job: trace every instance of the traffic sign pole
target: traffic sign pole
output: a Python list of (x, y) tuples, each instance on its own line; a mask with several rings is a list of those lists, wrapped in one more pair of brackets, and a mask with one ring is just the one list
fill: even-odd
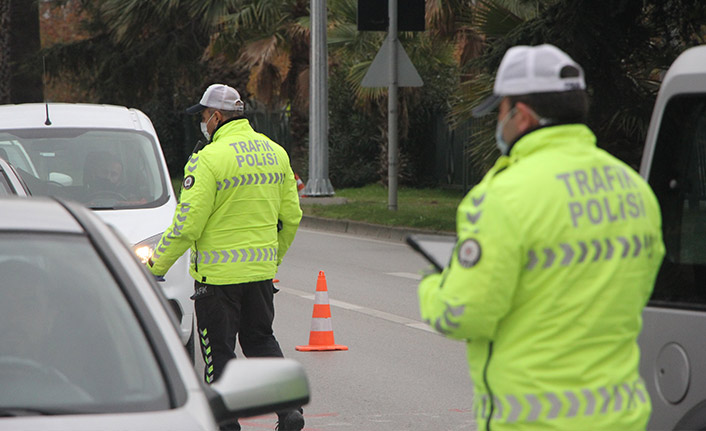
[(397, 0), (389, 0), (388, 4), (389, 24), (389, 33), (390, 43), (388, 45), (390, 50), (389, 61), (388, 111), (388, 209), (396, 211), (398, 208), (397, 202), (398, 182), (398, 162), (399, 158), (398, 151), (398, 85), (397, 58), (397, 31), (398, 27), (397, 12)]
[(303, 194), (310, 196), (331, 196), (335, 194), (329, 178), (328, 155), (328, 68), (326, 34), (326, 0), (311, 0), (311, 15), (312, 19), (311, 32), (310, 104), (309, 137), (309, 177)]

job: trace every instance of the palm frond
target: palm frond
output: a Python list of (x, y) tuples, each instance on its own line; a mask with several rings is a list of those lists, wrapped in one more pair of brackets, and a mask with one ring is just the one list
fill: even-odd
[(522, 23), (524, 22), (524, 19), (514, 13), (509, 9), (502, 5), (496, 0), (480, 0), (474, 16), (474, 27), (487, 37), (494, 38), (505, 36)]
[(241, 51), (240, 61), (247, 67), (268, 63), (272, 61), (277, 52), (278, 46), (278, 39), (275, 34), (267, 37), (247, 43)]
[(356, 102), (359, 106), (374, 100), (379, 100), (387, 94), (387, 88), (373, 88), (363, 87), (361, 84), (364, 77), (373, 61), (370, 61), (357, 63), (351, 67), (346, 79), (346, 80), (351, 87), (356, 97)]

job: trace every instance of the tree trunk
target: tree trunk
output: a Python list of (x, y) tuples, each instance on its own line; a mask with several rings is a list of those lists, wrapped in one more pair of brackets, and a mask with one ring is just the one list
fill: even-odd
[(42, 60), (38, 55), (40, 48), (40, 37), (38, 0), (0, 0), (3, 4), (9, 3), (10, 20), (9, 24), (9, 50), (8, 54), (10, 71), (9, 87), (10, 93), (10, 103), (43, 102), (43, 84), (42, 80), (43, 72)]
[(0, 0), (0, 104), (5, 104), (10, 102), (10, 79), (11, 75), (10, 60), (10, 22), (11, 0)]

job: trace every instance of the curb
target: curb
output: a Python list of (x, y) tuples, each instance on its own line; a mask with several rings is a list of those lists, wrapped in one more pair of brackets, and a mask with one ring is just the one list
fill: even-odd
[(303, 216), (299, 226), (305, 228), (370, 237), (378, 239), (399, 242), (405, 242), (407, 235), (414, 234), (430, 234), (437, 235), (454, 236), (454, 233), (439, 231), (389, 226), (379, 225), (355, 221), (331, 219), (309, 216)]

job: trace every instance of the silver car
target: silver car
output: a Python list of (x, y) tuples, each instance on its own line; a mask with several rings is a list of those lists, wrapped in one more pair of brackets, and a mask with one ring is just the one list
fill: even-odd
[(46, 198), (2, 197), (0, 201), (0, 391), (0, 430), (213, 430), (233, 419), (298, 407), (309, 402), (309, 389), (305, 373), (297, 361), (282, 359), (241, 359), (229, 363), (222, 377), (213, 386), (206, 386), (197, 376), (178, 335), (178, 325), (162, 292), (151, 276), (119, 237), (91, 211), (77, 204)]

